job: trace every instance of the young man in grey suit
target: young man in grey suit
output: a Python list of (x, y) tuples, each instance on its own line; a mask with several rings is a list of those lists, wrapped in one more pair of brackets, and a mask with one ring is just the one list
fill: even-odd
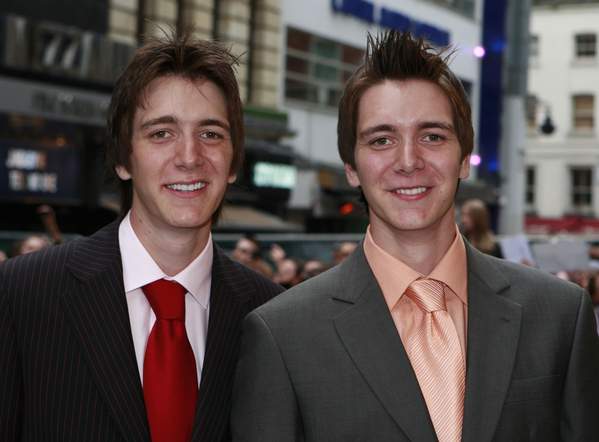
[(589, 297), (583, 289), (541, 272), (481, 254), (462, 239), (454, 220), (454, 197), (460, 180), (468, 177), (473, 138), (469, 101), (458, 79), (449, 70), (446, 57), (408, 34), (389, 32), (376, 39), (370, 37), (364, 63), (349, 80), (339, 106), (338, 145), (350, 185), (360, 188), (367, 203), (370, 223), (362, 244), (341, 265), (292, 289), (251, 313), (244, 323), (241, 353), (234, 386), (232, 420), (234, 442), (350, 441), (476, 442), (491, 441), (599, 441), (599, 344)]
[(215, 42), (172, 38), (150, 41), (140, 48), (116, 83), (109, 113), (109, 166), (117, 172), (122, 187), (123, 217), (93, 235), (4, 263), (0, 269), (0, 441), (150, 441), (157, 442), (228, 441), (233, 373), (239, 350), (242, 317), (283, 289), (230, 259), (211, 241), (211, 227), (218, 214), (226, 189), (241, 165), (243, 153), (242, 107), (234, 72), (236, 58)]

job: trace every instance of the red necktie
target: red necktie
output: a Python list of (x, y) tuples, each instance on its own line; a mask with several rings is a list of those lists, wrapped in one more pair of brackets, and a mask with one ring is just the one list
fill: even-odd
[(142, 287), (144, 292), (156, 316), (156, 321), (149, 336), (144, 359), (143, 380), (144, 398), (153, 442), (186, 442), (190, 440), (192, 432), (198, 394), (198, 386), (195, 359), (185, 330), (185, 288), (176, 282), (162, 279)]

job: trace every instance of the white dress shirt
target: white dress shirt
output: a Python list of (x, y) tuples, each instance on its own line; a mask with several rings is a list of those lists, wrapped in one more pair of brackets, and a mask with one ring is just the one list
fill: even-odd
[(197, 258), (178, 274), (173, 277), (168, 277), (159, 267), (142, 244), (131, 226), (129, 212), (119, 226), (119, 246), (122, 260), (124, 284), (133, 340), (140, 377), (143, 385), (143, 368), (145, 351), (149, 335), (155, 321), (155, 315), (147, 299), (142, 290), (143, 286), (162, 278), (175, 281), (182, 285), (187, 291), (185, 298), (185, 328), (195, 357), (198, 383), (200, 383), (203, 361), (205, 353), (208, 324), (211, 283), (211, 274), (213, 259), (212, 239), (210, 235), (204, 249)]

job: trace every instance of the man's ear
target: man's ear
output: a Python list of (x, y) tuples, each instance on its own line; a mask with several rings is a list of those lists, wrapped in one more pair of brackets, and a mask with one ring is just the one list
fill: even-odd
[(124, 181), (131, 179), (131, 175), (123, 165), (117, 165), (116, 167), (115, 165), (115, 170), (120, 179)]
[(344, 167), (346, 178), (348, 182), (351, 186), (355, 188), (360, 186), (360, 181), (356, 170), (348, 163), (344, 163)]
[(227, 182), (230, 184), (234, 183), (235, 182), (237, 178), (237, 174), (233, 174), (229, 175)]
[(467, 155), (462, 161), (460, 168), (459, 179), (464, 179), (468, 178), (470, 171), (470, 155)]

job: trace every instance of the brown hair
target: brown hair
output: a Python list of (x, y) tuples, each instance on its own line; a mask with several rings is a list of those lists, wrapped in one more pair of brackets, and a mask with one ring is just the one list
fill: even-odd
[[(221, 90), (226, 100), (233, 150), (233, 156), (230, 173), (234, 175), (239, 169), (243, 160), (243, 111), (234, 69), (239, 60), (227, 48), (216, 42), (194, 39), (187, 35), (178, 37), (173, 33), (166, 33), (163, 38), (151, 37), (136, 51), (133, 58), (116, 82), (112, 96), (108, 114), (108, 142), (106, 156), (106, 161), (109, 171), (115, 174), (115, 168), (118, 164), (130, 171), (130, 161), (133, 118), (137, 109), (142, 103), (146, 89), (153, 80), (167, 76), (179, 76), (192, 81), (203, 78), (214, 82)], [(121, 214), (125, 215), (132, 205), (132, 185), (131, 180), (124, 181), (119, 179), (121, 194)], [(220, 206), (212, 218), (214, 222), (220, 212)]]
[(471, 220), (472, 228), (468, 231), (463, 231), (464, 235), (472, 244), (476, 248), (486, 253), (492, 252), (496, 244), (496, 240), (494, 235), (490, 228), (490, 217), (489, 212), (484, 202), (478, 199), (469, 199), (464, 202), (461, 207), (462, 213), (467, 213)]
[(474, 134), (471, 119), (471, 110), (467, 95), (461, 83), (448, 67), (448, 63), (453, 53), (449, 48), (438, 51), (421, 39), (415, 39), (410, 33), (391, 30), (376, 37), (368, 34), (365, 58), (363, 63), (348, 80), (339, 104), (338, 125), (338, 151), (343, 162), (355, 168), (354, 154), (356, 141), (356, 133), (360, 100), (367, 89), (386, 80), (396, 80), (419, 79), (433, 82), (441, 88), (448, 98), (452, 108), (454, 125), (461, 148), (462, 160), (472, 152)]

